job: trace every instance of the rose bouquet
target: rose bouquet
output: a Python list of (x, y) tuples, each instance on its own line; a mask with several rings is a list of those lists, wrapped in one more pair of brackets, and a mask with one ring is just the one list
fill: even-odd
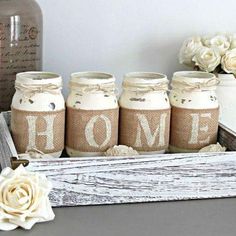
[(217, 73), (230, 73), (236, 75), (236, 34), (230, 35), (219, 34), (212, 37), (203, 37), (197, 36), (189, 38), (185, 40), (180, 50), (179, 57), (179, 62), (186, 65), (203, 71)]

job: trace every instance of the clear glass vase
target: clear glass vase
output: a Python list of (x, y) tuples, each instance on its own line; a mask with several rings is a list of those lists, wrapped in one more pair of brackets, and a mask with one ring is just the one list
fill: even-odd
[(16, 74), (20, 72), (41, 70), (42, 64), (42, 12), (35, 0), (0, 0), (0, 111), (5, 111), (10, 109), (11, 101), (15, 91), (14, 84), (16, 78)]

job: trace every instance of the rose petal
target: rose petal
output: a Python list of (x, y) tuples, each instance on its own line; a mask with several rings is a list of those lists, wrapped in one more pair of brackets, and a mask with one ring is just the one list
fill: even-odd
[(9, 231), (14, 230), (19, 227), (18, 226), (18, 225), (13, 224), (6, 221), (1, 221), (0, 219), (0, 230), (3, 231)]
[(35, 223), (49, 221), (53, 220), (55, 216), (52, 210), (48, 196), (49, 193), (52, 187), (51, 183), (47, 179), (45, 175), (37, 174), (39, 173), (27, 172), (26, 170), (22, 165), (14, 171), (9, 168), (4, 169), (0, 176), (0, 230), (11, 230), (16, 228), (19, 226), (25, 229), (31, 229)]

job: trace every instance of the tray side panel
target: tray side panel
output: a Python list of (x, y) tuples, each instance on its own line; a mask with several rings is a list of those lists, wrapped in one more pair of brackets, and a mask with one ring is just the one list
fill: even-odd
[(236, 151), (236, 133), (222, 124), (220, 124), (219, 131), (218, 140), (221, 144), (222, 145), (228, 148), (229, 151)]
[(11, 167), (11, 162), (10, 158), (13, 157), (17, 157), (17, 152), (16, 152), (14, 144), (8, 127), (7, 121), (9, 121), (7, 118), (7, 116), (4, 116), (2, 112), (0, 115), (0, 163), (1, 165), (0, 170), (5, 168), (7, 167)]
[(32, 171), (35, 171), (46, 174), (48, 178), (52, 183), (54, 188), (49, 196), (54, 207), (92, 205), (115, 204), (128, 203), (151, 202), (215, 198), (236, 197), (236, 153), (232, 153), (205, 154), (158, 155), (158, 156), (134, 158), (121, 158), (106, 160), (104, 158), (92, 159), (69, 159), (50, 161), (33, 161), (27, 168)]

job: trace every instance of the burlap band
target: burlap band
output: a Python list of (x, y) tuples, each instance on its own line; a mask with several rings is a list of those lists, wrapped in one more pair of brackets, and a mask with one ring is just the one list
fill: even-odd
[(217, 142), (218, 123), (219, 115), (219, 108), (211, 109), (186, 109), (182, 108), (172, 107), (171, 128), (171, 135), (170, 144), (171, 146), (187, 150), (198, 150), (210, 144), (213, 144)]
[(64, 150), (64, 142), (65, 120), (65, 110), (56, 111), (48, 112), (35, 112), (25, 111), (19, 110), (12, 108), (11, 121), (11, 129), (13, 138), (16, 148), (19, 153), (24, 153), (30, 150), (36, 149), (46, 154), (58, 152)]
[(131, 146), (138, 151), (146, 152), (167, 150), (169, 143), (170, 119), (171, 109), (157, 110), (138, 110), (122, 108), (120, 110), (120, 118), (119, 143), (123, 145)]
[(83, 152), (103, 152), (112, 147), (118, 143), (118, 129), (119, 109), (97, 110), (80, 110), (68, 107), (67, 110), (67, 125), (66, 146), (72, 149)]

